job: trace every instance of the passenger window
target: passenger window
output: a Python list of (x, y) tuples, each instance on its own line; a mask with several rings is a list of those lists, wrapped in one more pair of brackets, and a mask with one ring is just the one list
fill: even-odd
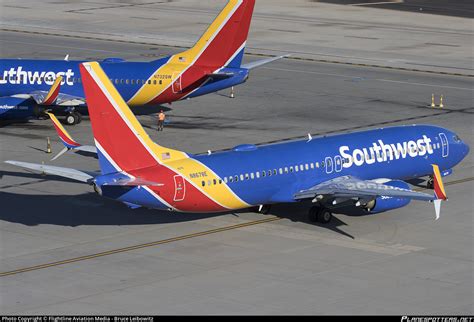
[(219, 184), (222, 184), (223, 181), (221, 180), (223, 179), (219, 179)]
[(227, 183), (228, 181), (227, 177), (224, 177), (224, 182)]
[(242, 173), (240, 176), (240, 180), (243, 181), (244, 180), (244, 176)]
[(126, 79), (125, 82), (125, 84), (129, 84), (129, 79)]
[(256, 177), (257, 179), (260, 178), (260, 172), (256, 172)]
[(217, 183), (216, 179), (213, 179), (213, 184), (216, 185)]
[(293, 167), (291, 165), (290, 169), (290, 173), (294, 172), (293, 171)]
[(294, 167), (296, 173), (297, 172), (299, 171), (299, 169), (298, 165)]
[(205, 185), (205, 181), (202, 181), (202, 185), (204, 188)]
[(156, 85), (157, 83), (157, 81), (155, 80), (153, 80), (153, 85)]
[(273, 175), (277, 175), (277, 170), (275, 168), (273, 171)]
[(248, 180), (249, 180), (249, 175), (247, 172), (245, 175), (245, 179)]
[(268, 170), (268, 176), (271, 176), (272, 175), (272, 171), (270, 170)]
[(308, 170), (309, 170), (309, 165), (307, 164), (305, 164), (305, 169)]
[(152, 80), (148, 80), (148, 83), (150, 86), (152, 82), (150, 81)]
[(266, 176), (266, 172), (264, 171), (262, 171), (262, 177), (265, 177)]
[(283, 174), (283, 169), (281, 168), (279, 168), (279, 173), (280, 175)]
[(236, 175), (234, 178), (235, 182), (238, 182), (239, 180), (238, 176)]
[(312, 162), (310, 165), (311, 170), (312, 169), (314, 169), (314, 164)]
[(159, 84), (162, 85), (162, 80), (159, 80)]
[(233, 177), (231, 177), (233, 176), (229, 177), (229, 180), (232, 184), (233, 180)]
[(304, 169), (303, 165), (300, 165), (300, 171), (303, 171)]
[(253, 181), (254, 177), (254, 173), (253, 172), (250, 174), (250, 177)]
[(134, 82), (135, 82), (133, 78), (131, 81), (132, 86), (133, 84), (134, 86)]

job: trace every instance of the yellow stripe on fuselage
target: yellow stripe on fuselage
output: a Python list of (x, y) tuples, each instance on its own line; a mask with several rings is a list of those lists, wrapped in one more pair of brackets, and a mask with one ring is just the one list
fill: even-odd
[[(167, 166), (181, 175), (185, 178), (201, 191), (218, 203), (224, 207), (232, 210), (246, 208), (251, 206), (239, 198), (218, 175), (213, 172), (212, 170), (202, 163), (192, 158), (188, 158), (166, 164)], [(205, 183), (204, 187), (202, 184), (203, 180)], [(219, 180), (221, 180), (222, 184), (219, 184)], [(214, 180), (216, 180), (216, 184), (214, 184)], [(211, 181), (211, 185), (209, 185), (209, 181)]]
[[(171, 56), (168, 62), (163, 65), (154, 72), (147, 81), (128, 102), (129, 105), (143, 105), (148, 103), (161, 94), (172, 85), (172, 83), (188, 69), (199, 57), (218, 32), (222, 26), (235, 11), (242, 2), (241, 0), (231, 0), (224, 8), (202, 36), (193, 47), (181, 53)], [(157, 80), (157, 84), (153, 84), (153, 80)], [(148, 84), (148, 80), (151, 80), (152, 84)], [(162, 80), (162, 84), (159, 84), (159, 80)]]

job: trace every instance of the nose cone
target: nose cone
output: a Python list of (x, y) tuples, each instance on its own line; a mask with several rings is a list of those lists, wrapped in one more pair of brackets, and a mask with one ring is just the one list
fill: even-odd
[(469, 145), (467, 145), (464, 141), (462, 144), (463, 157), (467, 156), (469, 153), (470, 149)]

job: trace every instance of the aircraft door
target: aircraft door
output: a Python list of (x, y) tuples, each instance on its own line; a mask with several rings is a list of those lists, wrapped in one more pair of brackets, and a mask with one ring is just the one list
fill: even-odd
[(180, 74), (180, 73), (175, 72), (172, 77), (173, 81), (172, 88), (173, 93), (176, 94), (182, 93), (182, 77)]
[(331, 173), (333, 172), (333, 162), (331, 157), (326, 157), (325, 160), (326, 173), (330, 174)]
[(442, 155), (443, 157), (447, 157), (449, 154), (449, 144), (446, 136), (445, 133), (439, 133), (439, 136), (441, 140), (442, 148)]
[(183, 177), (179, 175), (175, 175), (177, 176), (174, 176), (175, 190), (174, 201), (176, 202), (184, 200), (185, 196), (185, 181)]

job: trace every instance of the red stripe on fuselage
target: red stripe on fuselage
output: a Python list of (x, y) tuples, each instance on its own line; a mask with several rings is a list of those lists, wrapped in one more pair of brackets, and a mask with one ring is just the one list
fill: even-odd
[(210, 199), (188, 181), (185, 178), (184, 197), (181, 201), (174, 201), (175, 195), (175, 184), (174, 177), (178, 174), (164, 166), (155, 166), (153, 167), (129, 172), (131, 175), (151, 181), (163, 184), (163, 186), (149, 186), (150, 189), (173, 207), (181, 211), (204, 212), (219, 212), (227, 209)]

